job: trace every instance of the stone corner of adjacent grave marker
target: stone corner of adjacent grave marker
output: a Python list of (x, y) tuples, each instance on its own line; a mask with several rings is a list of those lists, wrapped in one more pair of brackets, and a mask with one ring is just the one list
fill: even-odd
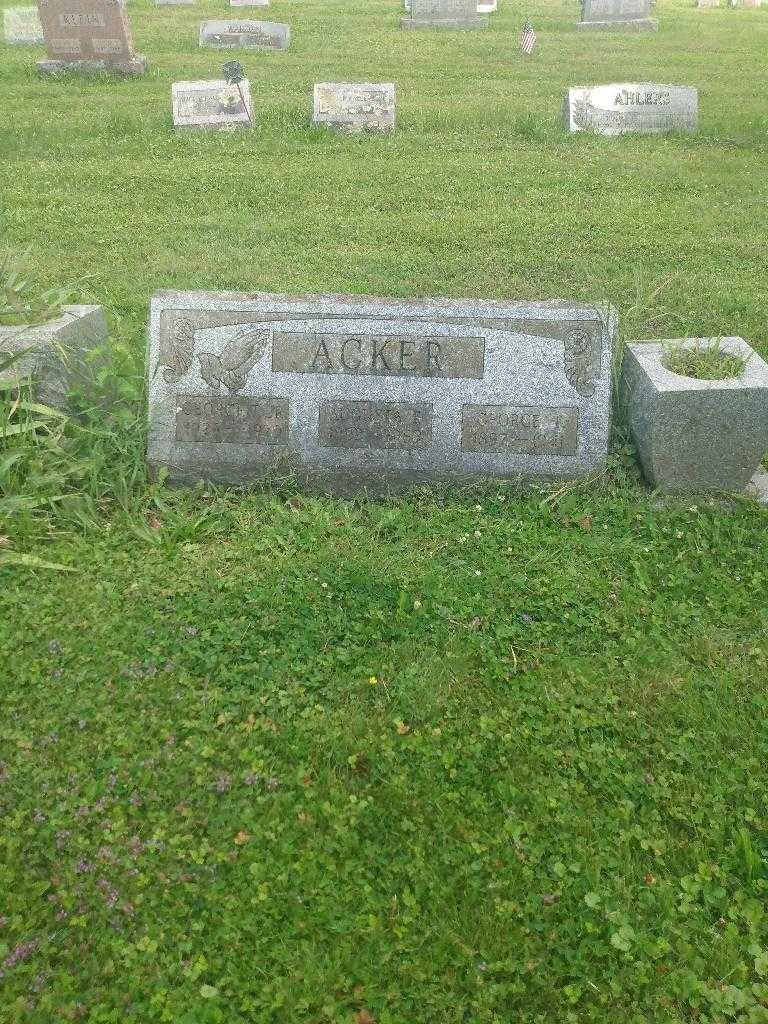
[(33, 6), (4, 8), (3, 13), (4, 41), (11, 45), (40, 45), (44, 40), (43, 31), (37, 7)]
[(152, 299), (148, 346), (149, 402), (149, 461), (154, 470), (166, 467), (172, 480), (186, 482), (204, 478), (238, 484), (263, 474), (276, 464), (291, 465), (307, 482), (338, 491), (394, 489), (411, 484), (484, 478), (571, 478), (597, 470), (607, 456), (612, 394), (612, 360), (617, 318), (611, 306), (436, 299), (410, 300), (358, 296), (159, 292)]

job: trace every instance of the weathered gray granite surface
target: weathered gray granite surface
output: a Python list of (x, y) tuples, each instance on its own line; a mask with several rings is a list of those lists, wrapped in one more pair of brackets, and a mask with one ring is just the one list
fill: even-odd
[(251, 126), (249, 111), (252, 115), (250, 87), (247, 79), (240, 82), (240, 90), (223, 80), (172, 82), (172, 113), (174, 128), (179, 129), (222, 131)]
[(384, 132), (393, 131), (395, 124), (395, 86), (391, 83), (318, 83), (314, 85), (313, 104), (313, 122), (327, 125), (349, 132), (366, 130)]
[(483, 29), (488, 27), (488, 15), (478, 14), (477, 0), (410, 0), (409, 14), (400, 20), (400, 27), (406, 29)]
[(344, 295), (288, 295), (159, 291), (152, 299), (148, 357), (149, 389), (149, 463), (156, 470), (166, 466), (173, 481), (192, 482), (202, 478), (242, 484), (273, 467), (291, 468), (309, 483), (345, 494), (363, 488), (381, 491), (423, 482), (485, 478), (572, 478), (597, 470), (607, 455), (611, 404), (611, 361), (617, 320), (611, 308), (568, 303), (523, 303), (440, 299), (406, 300)]
[(745, 357), (746, 364), (741, 377), (719, 380), (700, 380), (673, 373), (662, 364), (666, 346), (672, 344), (690, 347), (707, 343), (708, 339), (633, 342), (627, 345), (622, 368), (621, 395), (630, 430), (644, 473), (651, 484), (661, 490), (679, 493), (713, 490), (743, 492), (768, 449), (768, 366), (741, 337), (721, 338), (721, 350)]
[(650, 17), (651, 0), (582, 0), (582, 17), (576, 28), (584, 30), (653, 31), (658, 30), (658, 21)]
[(210, 48), (244, 48), (286, 50), (290, 44), (290, 27), (286, 24), (248, 20), (214, 20), (204, 22), (200, 25), (199, 46)]
[(134, 53), (132, 38), (125, 7), (119, 0), (40, 0), (38, 4), (48, 58), (37, 63), (38, 70), (45, 75), (54, 75), (67, 70), (106, 70), (125, 75), (136, 75), (144, 73), (147, 67), (146, 59)]
[(87, 352), (107, 337), (107, 328), (102, 307), (97, 305), (71, 305), (63, 307), (61, 316), (39, 326), (0, 326), (0, 362), (7, 355), (24, 352), (22, 356), (4, 371), (0, 372), (0, 381), (14, 381), (33, 380), (36, 401), (57, 408), (66, 408), (71, 381), (76, 379), (83, 367), (83, 360)]
[(43, 41), (43, 31), (37, 7), (33, 6), (4, 8), (3, 12), (4, 32), (4, 39), (6, 43), (14, 45), (40, 45)]
[(654, 134), (673, 131), (695, 132), (698, 125), (698, 92), (696, 88), (685, 86), (663, 85), (651, 83), (616, 83), (600, 86), (569, 88), (564, 104), (564, 122), (569, 132), (590, 131), (613, 136), (627, 133)]

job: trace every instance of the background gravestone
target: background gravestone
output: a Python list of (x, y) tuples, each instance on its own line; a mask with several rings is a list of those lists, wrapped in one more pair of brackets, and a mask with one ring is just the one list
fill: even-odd
[(242, 48), (286, 50), (290, 44), (290, 27), (286, 24), (259, 21), (213, 20), (204, 22), (200, 25), (199, 46), (206, 48)]
[(393, 83), (318, 83), (314, 85), (313, 108), (313, 123), (329, 125), (348, 132), (367, 130), (386, 132), (394, 130), (395, 121), (395, 88)]
[(657, 31), (658, 21), (650, 17), (651, 0), (582, 0), (582, 17), (576, 28), (590, 30)]
[(240, 90), (223, 80), (173, 82), (172, 87), (172, 111), (174, 127), (178, 129), (216, 130), (230, 130), (251, 125), (249, 114), (251, 108), (250, 85), (244, 78), (239, 84)]
[(477, 9), (477, 0), (410, 0), (410, 15), (400, 19), (400, 27), (406, 29), (427, 29), (431, 28), (452, 29), (483, 29), (488, 27), (488, 15), (479, 15)]
[(14, 7), (3, 10), (4, 38), (6, 43), (14, 45), (37, 45), (43, 42), (43, 32), (37, 7)]
[(698, 93), (696, 88), (684, 86), (626, 83), (600, 86), (568, 89), (564, 106), (565, 127), (571, 132), (590, 130), (605, 135), (619, 135), (627, 133), (654, 134), (672, 131), (692, 132), (698, 127)]
[(278, 465), (291, 467), (305, 480), (341, 492), (365, 488), (384, 490), (415, 483), (495, 477), (572, 478), (600, 467), (608, 451), (612, 386), (612, 356), (617, 318), (610, 308), (558, 302), (525, 304), (475, 300), (398, 300), (358, 296), (159, 292), (152, 299), (148, 363), (149, 385), (149, 463), (156, 470), (166, 466), (173, 480), (191, 482), (202, 478), (242, 483)]
[(56, 74), (65, 70), (78, 68), (108, 70), (129, 75), (143, 74), (148, 64), (145, 58), (134, 54), (131, 33), (125, 9), (119, 0), (39, 0), (39, 10), (49, 59), (38, 62), (38, 68), (42, 74)]

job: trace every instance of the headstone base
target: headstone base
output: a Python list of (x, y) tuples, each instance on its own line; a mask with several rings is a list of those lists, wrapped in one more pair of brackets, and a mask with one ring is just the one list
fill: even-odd
[(487, 15), (466, 19), (415, 19), (403, 16), (400, 20), (400, 28), (410, 30), (425, 29), (468, 30), (487, 29), (489, 24), (489, 20)]
[(45, 59), (37, 62), (37, 67), (40, 74), (46, 77), (54, 77), (70, 71), (87, 73), (104, 71), (125, 76), (138, 76), (146, 73), (148, 66), (147, 58), (139, 55), (128, 61), (117, 62), (93, 59), (87, 60), (69, 60)]
[(658, 19), (644, 18), (642, 19), (604, 21), (586, 21), (578, 22), (576, 27), (580, 30), (607, 31), (619, 31), (652, 32), (658, 31), (659, 24)]

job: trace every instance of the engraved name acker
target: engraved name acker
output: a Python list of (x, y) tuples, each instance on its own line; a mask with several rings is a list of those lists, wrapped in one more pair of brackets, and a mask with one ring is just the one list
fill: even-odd
[(155, 470), (166, 468), (172, 480), (189, 483), (200, 479), (244, 483), (276, 467), (293, 470), (308, 483), (344, 493), (366, 488), (378, 491), (429, 482), (486, 478), (572, 478), (598, 469), (607, 454), (615, 316), (611, 308), (560, 302), (523, 304), (474, 300), (403, 300), (340, 296), (159, 292), (152, 300), (149, 346), (149, 462)]

